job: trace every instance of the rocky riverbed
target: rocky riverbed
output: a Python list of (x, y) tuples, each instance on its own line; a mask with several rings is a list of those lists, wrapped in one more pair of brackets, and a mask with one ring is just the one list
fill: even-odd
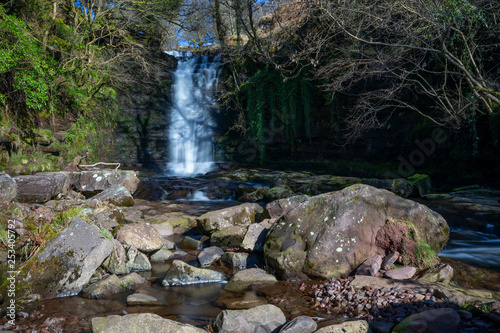
[[(411, 195), (429, 196), (430, 180), (421, 176), (406, 180), (378, 181), (296, 173), (256, 172), (242, 170), (189, 181), (151, 178), (140, 185), (134, 172), (108, 171), (40, 174), (13, 180), (1, 174), (3, 219), (16, 220), (18, 258), (31, 257), (18, 274), (18, 304), (24, 307), (18, 314), (15, 326), (10, 325), (7, 318), (2, 318), (3, 329), (28, 332), (85, 331), (100, 332), (138, 325), (143, 332), (166, 326), (169, 330), (232, 332), (336, 332), (340, 330), (356, 332), (408, 332), (415, 325), (447, 322), (447, 332), (497, 332), (500, 324), (498, 293), (495, 289), (495, 273), (481, 273), (492, 277), (489, 290), (458, 288), (456, 280), (463, 287), (472, 287), (453, 275), (454, 262), (441, 263), (437, 255), (447, 241), (450, 229), (444, 218), (424, 205), (400, 197)], [(42, 228), (55, 223), (62, 226), (52, 237)]]

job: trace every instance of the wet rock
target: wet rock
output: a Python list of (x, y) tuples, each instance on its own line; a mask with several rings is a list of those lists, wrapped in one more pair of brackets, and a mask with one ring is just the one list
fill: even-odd
[(258, 306), (265, 305), (269, 302), (263, 297), (259, 297), (251, 295), (246, 295), (243, 297), (236, 297), (232, 296), (228, 297), (221, 297), (217, 299), (216, 304), (219, 307), (224, 309), (237, 310), (250, 309)]
[(393, 328), (394, 328), (395, 324), (391, 322), (377, 321), (375, 321), (371, 323), (371, 325), (373, 333), (391, 333)]
[(341, 191), (327, 193), (313, 197), (284, 214), (271, 228), (266, 238), (264, 249), (264, 256), (269, 265), (284, 279), (300, 279), (311, 277), (327, 279), (349, 273), (367, 259), (377, 254), (404, 250), (406, 256), (412, 265), (423, 265), (416, 256), (417, 244), (425, 243), (429, 246), (429, 258), (435, 258), (448, 239), (449, 228), (444, 218), (423, 205), (402, 198), (390, 192), (365, 185), (360, 184), (351, 186)]
[(135, 306), (139, 305), (150, 306), (154, 306), (165, 305), (165, 302), (163, 302), (153, 295), (151, 295), (145, 294), (140, 291), (135, 293), (128, 296), (127, 297), (127, 301), (126, 299), (127, 306)]
[(201, 267), (207, 267), (209, 266), (216, 261), (219, 260), (224, 253), (224, 251), (220, 248), (216, 246), (206, 248), (198, 255), (197, 259)]
[(154, 263), (161, 262), (171, 259), (174, 255), (170, 250), (163, 248), (153, 253), (150, 257), (150, 261)]
[(265, 240), (266, 235), (268, 230), (259, 224), (251, 224), (248, 228), (244, 237), (241, 243), (241, 248), (248, 251), (263, 251), (263, 247)]
[(370, 333), (372, 332), (369, 325), (367, 321), (363, 320), (359, 320), (355, 321), (351, 321), (345, 322), (341, 324), (332, 325), (321, 328), (315, 332), (317, 333), (347, 333), (345, 332), (354, 333)]
[(220, 247), (225, 248), (229, 248), (240, 247), (243, 240), (246, 232), (246, 228), (239, 226), (233, 226), (224, 228), (217, 231), (212, 234), (210, 240), (211, 245)]
[(76, 191), (84, 194), (88, 196), (93, 195), (112, 187), (117, 186), (123, 186), (132, 194), (136, 191), (139, 181), (135, 172), (126, 170), (97, 170), (93, 171), (84, 171), (72, 173), (72, 184)]
[(181, 285), (202, 283), (213, 282), (217, 282), (226, 281), (225, 276), (221, 273), (212, 270), (197, 268), (189, 265), (179, 260), (174, 260), (172, 264), (168, 270), (162, 282), (162, 286), (166, 286)]
[(180, 249), (193, 250), (197, 250), (201, 248), (201, 244), (199, 240), (193, 238), (186, 235), (178, 245)]
[(456, 311), (450, 308), (444, 308), (442, 309), (437, 309), (426, 311), (412, 315), (403, 320), (402, 322), (395, 326), (392, 332), (396, 333), (427, 332), (432, 333), (443, 333), (456, 332), (459, 326), (460, 318)]
[(415, 274), (416, 272), (416, 268), (412, 267), (405, 267), (401, 268), (387, 271), (384, 275), (388, 278), (399, 280), (411, 279)]
[(297, 195), (289, 198), (277, 200), (269, 203), (266, 206), (263, 214), (264, 218), (270, 218), (268, 219), (278, 218), (287, 212), (299, 205), (299, 204), (308, 200), (310, 196), (304, 195)]
[(368, 259), (360, 265), (356, 271), (356, 275), (367, 275), (374, 276), (377, 274), (381, 267), (382, 263), (382, 256), (378, 255), (377, 255)]
[(264, 196), (267, 202), (269, 202), (294, 196), (295, 194), (294, 192), (289, 186), (285, 185), (280, 185), (270, 189)]
[(150, 271), (152, 267), (147, 255), (141, 252), (138, 252), (133, 262), (129, 264), (129, 266), (130, 270), (141, 271)]
[(317, 328), (317, 324), (311, 317), (305, 316), (300, 316), (293, 319), (282, 326), (278, 332), (279, 333), (310, 333), (315, 332)]
[(127, 255), (123, 246), (117, 239), (113, 239), (113, 251), (103, 263), (102, 266), (107, 269), (110, 273), (119, 275), (126, 274), (130, 273), (130, 269), (127, 263)]
[(105, 298), (120, 292), (123, 291), (122, 285), (120, 280), (114, 273), (104, 279), (92, 284), (88, 286), (82, 290), (82, 296), (86, 298), (95, 298), (99, 299), (101, 298)]
[(263, 201), (266, 196), (268, 195), (269, 189), (265, 187), (259, 187), (251, 192), (243, 194), (242, 196), (238, 197), (238, 201), (245, 202), (250, 202), (254, 203), (256, 202)]
[(172, 320), (162, 318), (159, 315), (147, 313), (143, 313), (139, 314), (128, 314), (124, 316), (112, 315), (112, 316), (92, 318), (90, 326), (93, 333), (109, 333), (132, 332), (148, 332), (169, 333), (173, 332), (192, 333), (208, 333), (205, 330), (186, 324), (179, 323)]
[(69, 189), (70, 185), (70, 177), (68, 172), (49, 172), (47, 173), (40, 173), (33, 175), (19, 176), (12, 178), (15, 180), (17, 188), (17, 193), (16, 200), (23, 203), (44, 203), (56, 197), (61, 194), (65, 195)]
[[(88, 282), (96, 270), (111, 253), (113, 249), (112, 242), (102, 236), (98, 229), (79, 218), (74, 218), (69, 226), (59, 234), (47, 245), (43, 251), (23, 266), (17, 280), (31, 291), (35, 290), (44, 299), (77, 295)], [(21, 287), (18, 296), (22, 297)]]
[(287, 186), (291, 188), (295, 187), (296, 183), (291, 179), (285, 176), (281, 175), (279, 176), (278, 176), (271, 182), (270, 187), (272, 188), (280, 186)]
[(0, 209), (4, 209), (11, 205), (11, 202), (16, 198), (17, 194), (17, 182), (8, 175), (4, 173), (0, 172)]
[(221, 263), (226, 266), (229, 267), (234, 267), (238, 268), (243, 269), (247, 267), (248, 257), (249, 257), (248, 253), (236, 252), (227, 252), (222, 255), (221, 259)]
[(237, 272), (228, 282), (224, 289), (228, 291), (234, 291), (236, 292), (244, 290), (251, 284), (270, 283), (278, 283), (277, 279), (273, 275), (269, 274), (264, 270), (259, 268), (251, 268)]
[(164, 241), (160, 233), (154, 228), (150, 224), (145, 223), (141, 224), (130, 224), (121, 226), (118, 230), (116, 238), (124, 244), (128, 246), (134, 247), (143, 252), (150, 252), (158, 250), (163, 247)]
[(414, 196), (418, 196), (423, 197), (431, 193), (433, 193), (433, 187), (431, 179), (428, 175), (422, 174), (416, 174), (407, 178), (407, 182), (413, 186), (414, 190), (412, 194)]
[(273, 305), (263, 305), (247, 310), (223, 310), (217, 317), (213, 326), (216, 333), (244, 333), (267, 332), (271, 332), (286, 322), (286, 319), (282, 311), (277, 307)]
[(453, 269), (450, 265), (444, 264), (440, 264), (436, 266), (428, 269), (429, 270), (424, 271), (422, 275), (418, 279), (419, 281), (431, 283), (438, 283), (449, 284), (453, 276)]
[(239, 226), (246, 227), (256, 222), (256, 216), (263, 212), (263, 208), (257, 204), (248, 203), (228, 208), (207, 213), (199, 217), (197, 221), (198, 228), (201, 233), (209, 235), (214, 232), (221, 229), (233, 226)]
[(135, 272), (130, 273), (124, 276), (120, 277), (120, 282), (121, 286), (125, 289), (135, 288), (139, 286), (143, 286), (148, 285), (148, 281), (144, 278)]
[(107, 189), (96, 195), (91, 199), (96, 199), (103, 202), (110, 203), (117, 206), (134, 206), (135, 202), (129, 191), (125, 187), (118, 185), (119, 186), (114, 186)]

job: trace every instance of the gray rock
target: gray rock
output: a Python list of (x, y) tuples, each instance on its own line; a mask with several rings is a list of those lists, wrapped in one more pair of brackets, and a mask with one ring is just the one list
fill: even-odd
[(203, 251), (198, 255), (197, 259), (201, 267), (207, 267), (209, 266), (214, 262), (220, 259), (224, 252), (221, 248), (214, 246), (203, 249)]
[(113, 274), (101, 280), (86, 287), (82, 291), (82, 296), (86, 298), (94, 298), (98, 299), (105, 298), (120, 292), (124, 290), (123, 289), (120, 279), (114, 274)]
[(118, 231), (116, 238), (124, 244), (128, 246), (134, 247), (143, 252), (150, 252), (158, 250), (163, 247), (164, 243), (163, 238), (159, 232), (148, 223), (144, 223), (140, 224), (129, 224), (121, 226)]
[[(411, 250), (415, 251), (417, 244), (426, 244), (429, 249), (427, 255), (436, 257), (449, 237), (449, 228), (444, 218), (423, 205), (402, 198), (390, 192), (361, 184), (348, 187), (343, 190), (324, 194), (313, 197), (284, 214), (271, 228), (267, 236), (264, 251), (265, 261), (284, 279), (302, 279), (310, 277), (328, 279), (349, 273), (367, 259), (379, 253), (394, 251), (405, 252), (409, 259), (412, 254), (415, 261), (412, 265), (424, 265)], [(392, 249), (397, 240), (390, 238), (399, 235), (407, 235), (407, 231), (412, 231), (411, 236), (415, 246), (411, 247), (403, 244)]]
[[(74, 218), (69, 226), (64, 230), (51, 242), (47, 245), (43, 251), (24, 265), (18, 278), (19, 283), (31, 288), (41, 295), (42, 299), (71, 296), (78, 294), (88, 282), (96, 270), (111, 253), (113, 249), (112, 242), (102, 236), (98, 229), (79, 218)], [(19, 297), (23, 296), (20, 291)]]
[(263, 215), (264, 217), (269, 219), (278, 218), (292, 209), (298, 206), (299, 204), (308, 200), (310, 196), (304, 195), (299, 195), (291, 197), (284, 199), (282, 199), (271, 202), (266, 205)]
[(281, 309), (273, 305), (264, 305), (246, 310), (223, 310), (217, 317), (213, 326), (216, 333), (242, 333), (271, 332), (286, 322), (286, 319)]
[(233, 267), (241, 269), (243, 269), (247, 268), (248, 259), (249, 255), (248, 253), (238, 252), (227, 252), (222, 255), (221, 259), (221, 263), (228, 267)]
[(170, 250), (163, 248), (153, 253), (150, 257), (150, 261), (154, 263), (161, 262), (171, 259), (174, 255)]
[(51, 172), (49, 173), (39, 173), (35, 175), (18, 176), (14, 177), (17, 187), (17, 193), (16, 200), (23, 203), (44, 203), (56, 197), (61, 194), (65, 195), (69, 189), (70, 185), (70, 178), (68, 172)]
[(0, 209), (3, 209), (9, 206), (14, 199), (16, 198), (17, 194), (17, 185), (16, 181), (6, 174), (0, 172)]
[(125, 289), (135, 288), (139, 286), (143, 286), (148, 285), (148, 281), (144, 278), (135, 272), (130, 273), (130, 274), (120, 277), (120, 285)]
[(142, 313), (140, 314), (128, 314), (124, 316), (115, 315), (104, 317), (97, 317), (92, 319), (90, 324), (92, 333), (121, 333), (125, 332), (134, 333), (144, 332), (169, 333), (175, 332), (182, 333), (208, 333), (204, 330), (193, 326), (192, 325), (179, 323), (175, 321), (163, 318), (158, 315), (149, 313)]
[(316, 333), (347, 333), (345, 332), (354, 333), (370, 333), (372, 332), (369, 325), (367, 321), (363, 320), (359, 320), (355, 321), (351, 321), (345, 322), (341, 324), (332, 325), (324, 327), (316, 331)]
[(72, 184), (76, 191), (92, 195), (105, 190), (114, 186), (123, 186), (132, 194), (136, 191), (139, 181), (135, 172), (127, 170), (97, 170), (93, 171), (84, 171), (72, 173)]
[(91, 199), (96, 199), (102, 202), (110, 203), (117, 206), (132, 206), (136, 203), (130, 193), (124, 186), (118, 185), (119, 186), (114, 186), (107, 189), (96, 195)]
[(263, 201), (265, 197), (268, 193), (269, 189), (265, 187), (260, 187), (253, 190), (238, 197), (237, 200), (241, 202), (254, 202)]
[(315, 332), (317, 328), (317, 324), (311, 317), (305, 316), (300, 316), (291, 320), (281, 327), (278, 333), (310, 333)]
[(264, 270), (259, 268), (250, 268), (238, 272), (231, 278), (227, 284), (224, 289), (230, 291), (238, 292), (247, 289), (251, 284), (268, 283), (278, 283), (277, 279), (273, 275), (269, 274)]
[(103, 263), (103, 267), (107, 269), (111, 273), (119, 275), (126, 274), (130, 273), (130, 268), (127, 264), (127, 255), (123, 246), (117, 239), (113, 239), (113, 250), (111, 254)]
[(394, 328), (395, 324), (392, 322), (377, 321), (373, 321), (372, 323), (371, 321), (371, 326), (374, 333), (391, 333), (393, 328)]
[(381, 255), (377, 255), (368, 259), (364, 262), (358, 268), (356, 272), (356, 275), (367, 275), (374, 276), (377, 274), (381, 267), (382, 263), (382, 257)]
[(172, 264), (168, 270), (162, 282), (163, 286), (183, 285), (190, 284), (194, 284), (212, 282), (220, 282), (226, 280), (224, 275), (216, 271), (205, 269), (197, 268), (189, 265), (179, 260), (174, 260)]
[(147, 255), (141, 252), (138, 252), (133, 262), (129, 264), (129, 266), (130, 270), (141, 271), (147, 271), (151, 270), (152, 267)]
[(115, 227), (121, 224), (125, 224), (125, 217), (121, 210), (115, 207), (115, 208), (108, 209), (101, 211), (97, 208), (94, 215), (97, 221), (105, 227), (106, 229), (111, 230)]
[(450, 308), (445, 308), (441, 309), (436, 309), (423, 312), (409, 316), (393, 328), (393, 333), (408, 333), (417, 332), (440, 333), (458, 332), (457, 331), (460, 321), (460, 316), (456, 311)]
[(210, 242), (211, 245), (220, 247), (225, 248), (231, 248), (240, 247), (247, 229), (240, 226), (232, 226), (230, 227), (224, 228), (216, 231), (211, 235)]
[(272, 188), (265, 194), (265, 198), (267, 202), (271, 202), (277, 200), (286, 198), (291, 197), (295, 195), (294, 191), (287, 185), (280, 185)]
[(201, 233), (209, 235), (218, 230), (234, 226), (239, 226), (246, 227), (256, 222), (256, 216), (264, 211), (260, 205), (253, 203), (244, 204), (220, 210), (210, 212), (203, 215), (198, 218), (197, 221), (198, 228)]
[(168, 236), (172, 236), (170, 235), (174, 234), (174, 229), (172, 225), (168, 222), (165, 222), (161, 223), (151, 224), (163, 237)]
[(411, 279), (415, 274), (416, 272), (416, 268), (414, 267), (405, 267), (401, 268), (387, 271), (384, 275), (388, 278), (399, 280)]
[(268, 231), (268, 230), (259, 224), (251, 224), (248, 228), (246, 233), (241, 243), (241, 248), (248, 251), (263, 251), (263, 246), (265, 241), (265, 237)]
[(418, 279), (419, 281), (431, 283), (440, 283), (449, 284), (453, 276), (453, 269), (450, 265), (446, 264), (440, 264), (436, 266), (428, 269), (429, 270), (424, 271), (422, 275)]

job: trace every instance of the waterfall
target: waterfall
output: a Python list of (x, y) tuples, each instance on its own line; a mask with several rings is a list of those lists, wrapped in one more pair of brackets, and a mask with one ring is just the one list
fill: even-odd
[(172, 105), (168, 112), (170, 117), (170, 126), (168, 134), (170, 158), (167, 167), (167, 172), (172, 175), (179, 176), (189, 176), (208, 172), (212, 169), (214, 162), (213, 128), (214, 124), (209, 111), (215, 106), (215, 91), (218, 81), (220, 56), (212, 57), (202, 56), (194, 58), (192, 52), (166, 51), (166, 53), (176, 57), (178, 61), (177, 69), (173, 74), (172, 97)]

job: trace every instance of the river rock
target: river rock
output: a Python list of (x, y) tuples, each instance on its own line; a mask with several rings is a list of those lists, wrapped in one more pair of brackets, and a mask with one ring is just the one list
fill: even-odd
[(414, 267), (405, 267), (397, 269), (386, 271), (385, 273), (385, 277), (392, 279), (399, 280), (403, 280), (410, 279), (414, 276), (416, 272), (416, 268)]
[(143, 223), (141, 224), (129, 224), (121, 226), (118, 230), (116, 238), (124, 244), (128, 246), (134, 247), (143, 252), (150, 252), (158, 250), (163, 247), (164, 242), (163, 238), (159, 232), (153, 227), (147, 223)]
[(4, 209), (10, 205), (12, 201), (16, 198), (17, 194), (17, 185), (16, 181), (7, 174), (0, 172), (0, 209)]
[(218, 230), (234, 226), (239, 226), (246, 227), (253, 223), (255, 224), (257, 215), (263, 212), (263, 208), (259, 205), (254, 203), (246, 203), (244, 204), (206, 213), (199, 217), (197, 221), (198, 228), (201, 233), (209, 235)]
[(115, 207), (108, 209), (102, 210), (98, 208), (94, 211), (94, 215), (97, 221), (105, 227), (106, 229), (111, 230), (121, 224), (125, 224), (125, 216), (119, 208)]
[(444, 308), (442, 309), (437, 309), (426, 311), (412, 315), (403, 320), (402, 322), (395, 326), (392, 332), (396, 333), (429, 332), (430, 333), (442, 333), (457, 332), (460, 321), (460, 316), (456, 311), (450, 308)]
[(17, 193), (16, 200), (23, 203), (44, 203), (60, 195), (65, 195), (69, 189), (71, 183), (69, 173), (65, 172), (50, 172), (46, 173), (40, 173), (33, 175), (26, 175), (14, 177), (17, 187)]
[(170, 259), (174, 256), (173, 252), (167, 249), (163, 248), (153, 253), (150, 257), (150, 261), (154, 263), (161, 262), (163, 262)]
[(214, 262), (220, 259), (224, 252), (222, 249), (216, 246), (213, 246), (206, 248), (198, 255), (197, 259), (201, 267), (207, 267), (211, 265)]
[(197, 250), (201, 248), (201, 241), (188, 236), (184, 236), (182, 240), (178, 245), (180, 249), (191, 250)]
[(282, 326), (278, 332), (279, 333), (310, 333), (315, 332), (317, 328), (317, 324), (311, 317), (305, 316), (300, 316), (293, 319)]
[(374, 276), (377, 274), (381, 267), (382, 263), (382, 256), (378, 255), (377, 255), (368, 259), (362, 263), (360, 267), (356, 270), (356, 275), (367, 275)]
[(453, 277), (453, 269), (450, 265), (446, 264), (438, 264), (437, 266), (430, 268), (423, 272), (421, 276), (418, 279), (419, 281), (431, 283), (442, 283), (446, 285), (450, 283), (450, 282)]
[(266, 229), (259, 224), (255, 223), (249, 226), (241, 243), (241, 247), (243, 250), (255, 252), (258, 251), (263, 251), (263, 247), (268, 229)]
[(128, 264), (130, 270), (141, 271), (150, 271), (152, 267), (147, 255), (139, 251), (135, 257), (134, 261)]
[(170, 236), (174, 234), (174, 230), (173, 226), (170, 223), (166, 222), (162, 222), (164, 223), (151, 224), (160, 234), (163, 237)]
[(84, 171), (71, 173), (72, 179), (72, 184), (76, 191), (82, 193), (88, 197), (94, 195), (111, 187), (118, 186), (123, 186), (132, 194), (135, 192), (139, 183), (139, 179), (134, 171), (124, 170), (97, 170), (93, 171)]
[(120, 283), (123, 288), (128, 289), (135, 288), (139, 286), (144, 286), (148, 285), (148, 281), (144, 278), (135, 272), (130, 273), (124, 276), (120, 277)]
[(291, 197), (295, 195), (294, 191), (287, 185), (280, 185), (270, 189), (264, 196), (267, 202), (271, 202), (277, 200), (286, 198)]
[(268, 304), (268, 303), (265, 297), (259, 297), (251, 294), (247, 294), (243, 297), (236, 297), (232, 296), (221, 297), (217, 298), (216, 303), (217, 306), (224, 309), (237, 310), (250, 309), (259, 306)]
[(183, 234), (184, 232), (196, 227), (197, 225), (197, 217), (195, 216), (180, 212), (170, 212), (168, 213), (158, 214), (153, 216), (149, 216), (144, 219), (144, 221), (149, 223), (154, 226), (155, 224), (159, 224), (168, 223), (173, 226), (173, 233), (178, 234)]
[[(111, 253), (113, 249), (112, 242), (108, 239), (104, 238), (98, 229), (79, 218), (74, 218), (69, 226), (59, 234), (47, 245), (43, 251), (24, 265), (18, 277), (19, 284), (41, 295), (42, 299), (71, 296), (78, 294), (88, 282), (96, 270)], [(15, 296), (22, 297), (21, 292)]]
[(105, 298), (123, 291), (121, 281), (114, 273), (105, 278), (84, 288), (82, 291), (82, 296), (86, 298), (90, 298), (97, 299)]
[(265, 260), (271, 265), (283, 279), (301, 279), (309, 277), (327, 279), (350, 273), (365, 260), (379, 253), (387, 253), (397, 251), (405, 253), (410, 263), (421, 264), (417, 259), (417, 244), (426, 244), (426, 248), (430, 249), (427, 255), (434, 259), (448, 239), (449, 228), (444, 218), (423, 205), (402, 198), (388, 191), (377, 189), (367, 185), (357, 184), (340, 191), (323, 194), (311, 198), (284, 214), (271, 228), (266, 238), (264, 249)]
[(431, 193), (433, 193), (433, 187), (431, 179), (428, 175), (422, 174), (416, 174), (407, 178), (407, 182), (412, 185), (414, 189), (412, 194), (410, 195), (414, 196), (418, 196), (423, 197)]
[(316, 331), (316, 333), (347, 333), (345, 332), (354, 333), (370, 333), (372, 332), (369, 325), (367, 321), (363, 320), (359, 320), (355, 321), (351, 321), (345, 322), (341, 324), (332, 325), (324, 327)]
[(248, 253), (238, 252), (227, 252), (222, 255), (221, 259), (221, 263), (228, 267), (235, 267), (241, 269), (245, 269), (247, 266), (249, 254)]
[(220, 247), (225, 248), (231, 248), (240, 247), (243, 240), (246, 232), (246, 228), (239, 226), (232, 226), (218, 230), (211, 235), (210, 242), (211, 245)]
[(129, 191), (125, 187), (118, 185), (119, 186), (114, 186), (107, 189), (96, 195), (91, 199), (96, 199), (103, 202), (110, 203), (116, 206), (134, 206), (135, 202)]
[(213, 282), (220, 282), (226, 280), (225, 276), (221, 273), (212, 270), (197, 268), (189, 265), (179, 260), (174, 260), (172, 264), (168, 270), (162, 282), (162, 286), (168, 286), (181, 285), (202, 283)]
[(237, 292), (244, 290), (251, 284), (270, 283), (278, 283), (277, 279), (273, 275), (269, 274), (264, 270), (259, 268), (250, 268), (238, 272), (231, 278), (227, 284), (224, 289), (228, 291), (232, 291)]
[(100, 317), (92, 318), (90, 326), (91, 326), (92, 333), (101, 333), (146, 332), (169, 333), (173, 332), (184, 333), (207, 333), (207, 331), (188, 324), (183, 324), (169, 319), (165, 319), (156, 314), (146, 313), (141, 313), (139, 314), (128, 314), (124, 316), (115, 315), (104, 317)]
[(273, 305), (264, 305), (246, 310), (223, 310), (217, 317), (213, 326), (216, 333), (244, 333), (267, 332), (271, 332), (286, 322), (286, 319), (281, 309)]
[(300, 204), (308, 200), (310, 196), (304, 195), (298, 195), (284, 199), (273, 201), (267, 204), (263, 213), (263, 216), (266, 218), (273, 219), (278, 218), (292, 209), (296, 207)]
[(113, 251), (103, 263), (102, 266), (107, 269), (108, 272), (119, 275), (126, 274), (130, 273), (130, 268), (127, 264), (127, 255), (125, 250), (122, 244), (117, 240), (113, 238)]
[(248, 193), (243, 194), (242, 196), (238, 197), (238, 201), (245, 202), (253, 202), (263, 201), (264, 199), (267, 195), (269, 191), (269, 189), (265, 187), (260, 187)]

